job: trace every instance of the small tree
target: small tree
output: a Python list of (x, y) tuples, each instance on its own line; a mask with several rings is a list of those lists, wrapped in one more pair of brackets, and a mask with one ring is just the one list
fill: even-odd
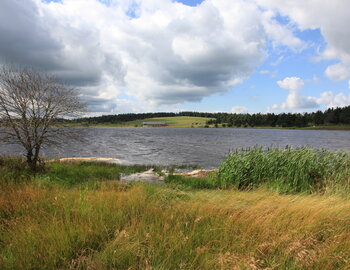
[(72, 117), (83, 111), (84, 107), (76, 90), (63, 84), (58, 82), (55, 77), (45, 74), (37, 72), (29, 68), (13, 69), (4, 66), (0, 71), (0, 115), (2, 139), (4, 143), (19, 144), (24, 147), (27, 164), (32, 170), (36, 170), (39, 160), (39, 154), (42, 147), (48, 145), (57, 145), (64, 139), (71, 135), (74, 130), (65, 128), (54, 127), (55, 121), (66, 117)]

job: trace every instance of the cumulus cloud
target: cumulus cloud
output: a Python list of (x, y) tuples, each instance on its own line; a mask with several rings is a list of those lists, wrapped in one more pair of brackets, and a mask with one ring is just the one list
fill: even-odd
[(307, 47), (306, 43), (294, 35), (292, 27), (289, 25), (284, 25), (280, 23), (275, 19), (276, 13), (272, 10), (268, 10), (263, 13), (262, 19), (263, 17), (262, 23), (267, 34), (272, 42), (272, 45), (275, 47), (283, 45), (291, 49), (296, 52), (300, 51)]
[(282, 88), (289, 91), (294, 92), (299, 91), (304, 85), (304, 81), (301, 79), (297, 77), (288, 77), (283, 80), (277, 81), (277, 84)]
[(318, 105), (314, 98), (310, 97), (306, 97), (302, 95), (300, 91), (303, 87), (305, 82), (301, 79), (297, 77), (288, 77), (283, 80), (277, 81), (277, 84), (282, 88), (288, 91), (288, 95), (286, 101), (283, 103), (279, 105), (274, 105), (273, 104), (272, 109), (280, 109), (284, 110), (286, 109), (290, 110), (294, 110), (314, 108), (318, 107)]
[(277, 104), (271, 106), (268, 110), (275, 109), (298, 111), (302, 109), (310, 109), (319, 107), (320, 105), (324, 105), (328, 108), (337, 107), (344, 107), (350, 105), (350, 95), (346, 95), (342, 93), (335, 94), (331, 91), (322, 92), (319, 97), (306, 96), (302, 95), (301, 91), (304, 85), (304, 80), (298, 77), (288, 77), (283, 80), (277, 81), (277, 83), (281, 88), (286, 90), (289, 92), (286, 101), (279, 105)]
[(35, 3), (31, 1), (24, 1), (2, 0), (0, 3), (0, 58), (2, 62), (21, 63), (21, 64), (34, 66), (43, 69), (49, 69), (56, 68), (58, 65), (57, 60), (59, 60), (59, 51), (63, 48), (62, 44), (53, 38), (50, 34), (50, 30), (46, 25), (39, 13), (39, 9)]
[[(57, 74), (64, 82), (80, 87), (92, 111), (109, 112), (124, 111), (129, 105), (131, 110), (152, 110), (162, 105), (170, 107), (185, 101), (198, 101), (213, 94), (225, 92), (243, 82), (261, 63), (267, 56), (266, 45), (272, 43), (273, 47), (284, 46), (295, 52), (300, 52), (308, 45), (294, 34), (295, 23), (299, 29), (320, 29), (328, 44), (326, 49), (322, 53), (322, 58), (339, 59), (340, 63), (327, 68), (325, 74), (333, 80), (350, 79), (350, 34), (348, 10), (348, 0), (323, 1), (321, 5), (318, 0), (303, 1), (293, 0), (238, 0), (234, 1), (206, 0), (196, 7), (190, 7), (172, 0), (63, 0), (58, 2), (38, 0), (0, 0), (0, 62), (26, 65)], [(315, 106), (315, 101), (301, 95), (299, 87), (293, 89), (293, 80), (281, 81), (281, 86), (288, 90), (289, 94), (285, 104), (277, 105), (285, 108), (310, 107)], [(279, 14), (288, 16), (293, 23), (281, 24), (275, 17)], [(281, 56), (274, 64), (278, 65), (285, 57)]]
[(339, 63), (334, 65), (328, 66), (325, 72), (328, 77), (333, 80), (336, 81), (346, 80), (346, 79), (350, 78), (350, 66), (348, 66), (342, 63)]
[(349, 71), (344, 73), (344, 69), (350, 70), (350, 28), (347, 26), (350, 24), (349, 7), (349, 0), (336, 0), (328, 1), (310, 0), (306, 1), (292, 0), (255, 0), (262, 7), (269, 10), (274, 10), (289, 18), (298, 25), (299, 29), (303, 30), (310, 29), (319, 29), (327, 44), (326, 49), (321, 53), (321, 57), (325, 59), (339, 59), (342, 64), (328, 67), (325, 74), (332, 79), (339, 80), (348, 79), (350, 75)]
[(248, 108), (243, 106), (233, 106), (231, 110), (232, 113), (238, 113), (236, 114), (246, 113), (248, 112)]
[(81, 88), (92, 110), (101, 112), (114, 111), (118, 106), (125, 107), (128, 102), (119, 97), (126, 94), (139, 102), (149, 104), (143, 109), (152, 108), (163, 104), (175, 104), (187, 101), (199, 101), (204, 97), (217, 93), (224, 92), (242, 82), (256, 69), (266, 56), (265, 46), (268, 39), (273, 40), (275, 46), (282, 45), (298, 51), (304, 46), (302, 41), (293, 35), (293, 31), (289, 26), (281, 25), (274, 19), (274, 13), (261, 10), (254, 1), (239, 0), (234, 1), (206, 0), (194, 8), (169, 0), (111, 0), (107, 1), (91, 0), (63, 0), (58, 2), (35, 0), (22, 1), (16, 0), (1, 0), (0, 5), (0, 61), (32, 66), (56, 74), (66, 82)]
[(350, 95), (347, 96), (343, 93), (339, 93), (335, 95), (332, 91), (328, 91), (321, 93), (321, 94), (319, 98), (314, 98), (315, 102), (318, 104), (327, 106), (327, 108), (332, 108), (349, 106), (350, 104)]

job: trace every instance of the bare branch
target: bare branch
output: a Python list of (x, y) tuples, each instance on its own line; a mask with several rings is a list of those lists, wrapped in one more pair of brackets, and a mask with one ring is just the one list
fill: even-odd
[(27, 162), (30, 166), (35, 168), (38, 161), (40, 148), (52, 144), (57, 144), (62, 138), (67, 136), (71, 139), (77, 136), (73, 129), (57, 128), (53, 127), (55, 120), (61, 118), (71, 118), (82, 112), (85, 108), (78, 95), (77, 90), (68, 86), (58, 82), (56, 78), (48, 75), (36, 72), (30, 68), (15, 69), (4, 67), (0, 71), (0, 121), (2, 128), (0, 131), (3, 135), (3, 141), (10, 143), (18, 143), (24, 147), (26, 151)]

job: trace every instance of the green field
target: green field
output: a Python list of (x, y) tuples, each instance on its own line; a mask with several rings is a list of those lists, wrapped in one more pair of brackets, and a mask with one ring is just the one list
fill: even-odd
[(212, 118), (195, 117), (179, 116), (177, 117), (167, 117), (151, 118), (139, 120), (132, 121), (123, 123), (113, 124), (98, 124), (95, 126), (100, 127), (104, 126), (106, 127), (110, 126), (111, 127), (141, 127), (143, 122), (163, 122), (167, 123), (169, 127), (204, 127), (206, 123), (206, 121), (210, 120)]

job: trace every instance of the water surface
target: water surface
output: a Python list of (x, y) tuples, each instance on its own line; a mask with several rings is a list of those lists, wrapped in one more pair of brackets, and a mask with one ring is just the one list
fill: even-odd
[[(51, 147), (43, 150), (43, 154), (48, 158), (61, 157), (106, 157), (117, 158), (126, 164), (184, 165), (193, 164), (206, 168), (212, 168), (217, 167), (226, 155), (233, 149), (258, 146), (271, 147), (284, 147), (288, 145), (293, 147), (308, 146), (333, 150), (345, 150), (350, 151), (350, 131), (344, 131), (294, 130), (262, 129), (217, 129), (195, 128), (109, 128), (80, 128), (85, 137), (85, 141), (73, 141), (69, 140), (59, 148)], [(21, 148), (13, 145), (0, 145), (0, 153), (8, 155), (22, 154)]]

